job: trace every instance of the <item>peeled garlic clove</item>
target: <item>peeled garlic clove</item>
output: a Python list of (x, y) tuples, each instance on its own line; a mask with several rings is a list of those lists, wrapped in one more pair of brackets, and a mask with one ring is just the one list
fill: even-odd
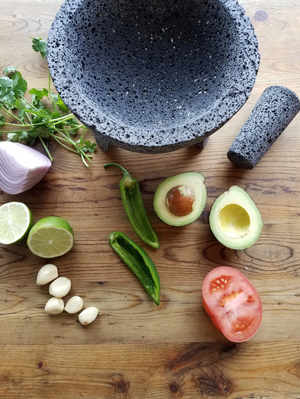
[(88, 325), (94, 321), (98, 315), (99, 311), (99, 309), (95, 307), (91, 307), (87, 308), (79, 314), (78, 319), (81, 324), (85, 326)]
[(64, 309), (67, 313), (72, 314), (74, 314), (78, 312), (82, 309), (83, 305), (83, 299), (79, 296), (72, 296), (68, 301)]
[(50, 282), (58, 277), (58, 270), (56, 266), (52, 264), (47, 264), (40, 269), (37, 276), (36, 284), (39, 285), (44, 285)]
[(45, 312), (51, 314), (60, 314), (64, 309), (64, 302), (61, 298), (57, 298), (53, 297), (54, 298), (49, 299), (45, 306)]
[(71, 288), (71, 282), (68, 278), (64, 277), (59, 277), (51, 283), (49, 287), (49, 291), (50, 295), (55, 296), (53, 297), (61, 298), (67, 295), (69, 292)]

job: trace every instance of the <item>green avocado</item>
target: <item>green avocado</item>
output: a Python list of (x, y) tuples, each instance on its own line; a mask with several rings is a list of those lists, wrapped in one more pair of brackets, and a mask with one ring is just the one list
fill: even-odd
[(161, 183), (157, 188), (154, 197), (154, 209), (158, 217), (167, 224), (173, 226), (183, 226), (194, 222), (201, 214), (206, 203), (207, 195), (204, 176), (202, 174), (195, 172), (189, 172), (177, 175), (168, 178)]
[(214, 235), (220, 243), (229, 248), (239, 250), (248, 248), (254, 244), (258, 239), (262, 231), (263, 223), (260, 212), (251, 198), (243, 189), (237, 186), (232, 186), (229, 190), (219, 196), (212, 205), (209, 218), (210, 227)]

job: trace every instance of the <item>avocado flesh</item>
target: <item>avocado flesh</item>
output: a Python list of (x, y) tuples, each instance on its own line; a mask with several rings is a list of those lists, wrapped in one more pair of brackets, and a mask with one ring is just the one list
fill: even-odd
[(237, 186), (232, 186), (229, 190), (219, 196), (215, 201), (211, 209), (209, 219), (210, 227), (214, 235), (220, 243), (229, 248), (239, 250), (248, 248), (254, 244), (258, 239), (262, 231), (263, 223), (260, 212), (251, 198), (244, 190)]
[[(201, 214), (206, 203), (207, 195), (204, 176), (202, 174), (195, 172), (189, 172), (177, 175), (168, 178), (161, 183), (157, 188), (154, 197), (154, 209), (158, 217), (165, 223), (172, 226), (183, 226), (194, 222)], [(171, 213), (168, 208), (166, 198), (169, 191), (176, 186), (183, 186), (183, 185), (191, 187), (194, 193), (195, 198), (192, 211), (188, 214), (184, 216), (177, 216)]]

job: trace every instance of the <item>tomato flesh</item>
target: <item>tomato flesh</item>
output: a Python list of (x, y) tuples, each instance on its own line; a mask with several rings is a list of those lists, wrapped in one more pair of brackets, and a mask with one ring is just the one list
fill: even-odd
[(251, 338), (257, 331), (261, 323), (262, 317), (262, 305), (261, 300), (256, 290), (245, 276), (237, 270), (233, 268), (224, 266), (213, 269), (205, 278), (202, 287), (202, 297), (205, 310), (211, 318), (213, 323), (224, 335), (228, 339), (233, 342), (242, 342)]

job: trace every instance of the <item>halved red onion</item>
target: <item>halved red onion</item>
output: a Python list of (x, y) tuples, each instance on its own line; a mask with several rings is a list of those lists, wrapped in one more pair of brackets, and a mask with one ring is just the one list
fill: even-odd
[(28, 190), (38, 183), (45, 175), (51, 166), (51, 162), (45, 155), (23, 144), (6, 141), (2, 141), (0, 144), (0, 189), (9, 194), (18, 194)]

